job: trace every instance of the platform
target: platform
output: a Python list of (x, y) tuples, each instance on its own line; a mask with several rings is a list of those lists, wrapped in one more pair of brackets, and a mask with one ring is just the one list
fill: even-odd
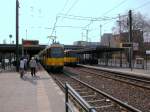
[(56, 84), (46, 71), (42, 70), (37, 73), (37, 78), (32, 78), (29, 71), (25, 75), (25, 80), (24, 80), (19, 77), (19, 73), (15, 72), (5, 72), (0, 73), (0, 112), (65, 112), (65, 98), (64, 94)]
[(93, 66), (89, 65), (85, 65), (79, 64), (79, 65), (84, 67), (97, 69), (107, 71), (119, 73), (124, 74), (133, 75), (146, 78), (150, 79), (150, 70), (140, 69), (135, 69), (135, 68), (131, 70), (130, 68), (118, 68), (120, 67), (117, 68), (113, 67), (113, 68), (105, 66), (106, 67), (102, 67), (97, 65), (91, 65)]

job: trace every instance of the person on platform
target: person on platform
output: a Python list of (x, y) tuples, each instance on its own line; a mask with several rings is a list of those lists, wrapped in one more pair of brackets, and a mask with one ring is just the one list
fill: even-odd
[(36, 77), (36, 73), (37, 63), (34, 57), (32, 57), (29, 63), (31, 71), (31, 75), (32, 77)]
[(28, 68), (27, 62), (28, 62), (27, 58), (24, 58), (24, 69), (26, 73)]
[(24, 74), (24, 64), (25, 66), (24, 59), (22, 57), (20, 60), (20, 78), (23, 78)]

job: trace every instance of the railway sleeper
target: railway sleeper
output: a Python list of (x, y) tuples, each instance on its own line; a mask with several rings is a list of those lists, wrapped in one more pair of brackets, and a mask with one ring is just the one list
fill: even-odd
[(91, 91), (81, 91), (78, 93), (83, 94), (87, 94), (85, 93), (93, 94), (97, 94), (95, 92)]
[(101, 100), (95, 100), (87, 101), (88, 103), (92, 103), (104, 101), (107, 99), (99, 99)]
[(82, 89), (84, 87), (78, 86), (70, 85), (75, 89)]
[(78, 92), (87, 91), (87, 89), (83, 88), (74, 88), (76, 92), (77, 91)]
[(72, 87), (77, 91), (83, 90), (86, 91), (90, 91), (92, 90), (85, 87), (81, 86), (79, 87), (75, 88), (77, 87)]
[(107, 105), (99, 107), (95, 107), (97, 111), (98, 112), (128, 112), (130, 111), (125, 111), (120, 108), (119, 106), (114, 106), (112, 103), (111, 105)]
[(82, 96), (83, 98), (90, 97), (95, 97), (97, 95), (93, 94), (95, 95), (90, 95)]
[(100, 100), (105, 98), (101, 95), (95, 95), (95, 97), (82, 97), (87, 101)]
[(90, 103), (91, 106), (96, 107), (103, 107), (101, 106), (111, 105), (113, 103), (110, 101), (108, 102), (105, 100), (101, 101), (99, 101)]
[(115, 107), (113, 106), (115, 105), (111, 104), (109, 105), (97, 106), (93, 107), (96, 109), (103, 109)]
[(80, 96), (84, 96), (91, 95), (96, 95), (96, 93), (94, 92), (86, 92), (82, 91), (84, 92), (79, 92)]
[(82, 87), (78, 84), (71, 83), (73, 84), (70, 83), (71, 86), (79, 88), (77, 87)]
[(94, 108), (98, 111), (96, 112), (126, 112), (124, 111), (123, 110), (118, 107), (120, 106), (114, 106), (112, 103), (111, 105), (99, 106), (98, 106)]

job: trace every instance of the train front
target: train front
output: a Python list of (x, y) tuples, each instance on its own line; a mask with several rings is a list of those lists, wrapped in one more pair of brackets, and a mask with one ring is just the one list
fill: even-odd
[(49, 50), (50, 50), (48, 59), (47, 62), (48, 60), (48, 65), (52, 71), (62, 71), (64, 66), (64, 58), (63, 60), (64, 56), (64, 50), (63, 46), (59, 45), (53, 45), (55, 46), (51, 46)]

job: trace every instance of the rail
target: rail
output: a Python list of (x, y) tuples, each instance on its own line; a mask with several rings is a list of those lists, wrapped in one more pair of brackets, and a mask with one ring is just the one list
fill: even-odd
[[(125, 103), (118, 99), (100, 90), (82, 81), (78, 79), (71, 76), (70, 77), (78, 81), (84, 85), (88, 87), (97, 92), (106, 97), (112, 101), (116, 103), (130, 111), (135, 112), (142, 112), (142, 111), (132, 106), (127, 104), (128, 103)], [(93, 111), (86, 111), (89, 112), (93, 112)], [(97, 112), (95, 110), (94, 112)], [(67, 75), (68, 73), (65, 74)], [(74, 74), (74, 73), (73, 72), (73, 74)], [(69, 76), (70, 75), (68, 75), (68, 76)]]
[(69, 103), (69, 95), (71, 95), (76, 102), (86, 111), (84, 112), (96, 112), (96, 110), (87, 103), (74, 89), (67, 83), (65, 83), (65, 100), (66, 112), (71, 112), (69, 111), (74, 112), (70, 104)]

